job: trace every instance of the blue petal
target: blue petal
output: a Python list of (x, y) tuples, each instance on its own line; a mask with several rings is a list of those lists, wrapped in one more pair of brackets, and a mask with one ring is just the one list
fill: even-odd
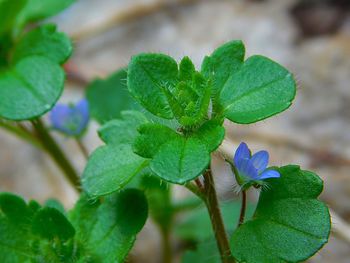
[(263, 172), (267, 167), (269, 159), (269, 155), (267, 151), (259, 151), (252, 156), (251, 160), (254, 166), (258, 171), (259, 174)]
[(280, 173), (278, 171), (272, 170), (266, 170), (266, 171), (262, 173), (259, 177), (260, 180), (271, 178), (278, 178), (280, 177)]
[(85, 129), (89, 121), (89, 114), (88, 103), (85, 99), (78, 102), (75, 106), (71, 106), (62, 104), (57, 104), (52, 110), (50, 115), (50, 119), (53, 127), (54, 128), (68, 135), (80, 135)]
[(248, 178), (252, 180), (257, 180), (258, 178), (258, 173), (256, 168), (254, 167), (252, 162), (248, 159), (241, 159), (237, 162), (236, 166), (236, 170), (237, 169), (240, 175)]
[(235, 153), (234, 158), (234, 164), (237, 166), (240, 160), (244, 159), (249, 160), (251, 155), (249, 150), (247, 144), (243, 142), (241, 142)]

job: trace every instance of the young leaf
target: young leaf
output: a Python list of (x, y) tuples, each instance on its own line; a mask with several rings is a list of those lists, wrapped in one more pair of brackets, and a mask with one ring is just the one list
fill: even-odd
[(75, 233), (74, 228), (64, 215), (55, 208), (45, 207), (37, 211), (33, 219), (32, 226), (32, 230), (34, 234), (37, 234), (43, 238), (50, 240), (57, 238), (61, 240), (65, 241), (73, 237)]
[(155, 115), (167, 119), (172, 119), (174, 116), (172, 112), (168, 101), (167, 100), (166, 91), (173, 88), (177, 82), (178, 74), (178, 66), (175, 60), (166, 55), (160, 54), (142, 54), (132, 57), (128, 67), (128, 75), (127, 80), (129, 91), (135, 98), (138, 101), (149, 111)]
[(72, 51), (72, 45), (70, 39), (63, 33), (56, 31), (56, 26), (52, 24), (47, 24), (49, 25), (44, 25), (31, 31), (24, 36), (15, 47), (12, 61), (17, 62), (22, 59), (29, 56), (43, 56), (48, 58), (56, 63), (61, 64), (71, 55)]
[(138, 130), (140, 134), (135, 140), (133, 147), (134, 152), (145, 158), (150, 158), (150, 167), (153, 172), (164, 180), (172, 183), (183, 184), (193, 179), (202, 173), (208, 166), (210, 159), (210, 152), (216, 149), (222, 141), (224, 136), (224, 129), (214, 121), (208, 121), (201, 126), (198, 130), (191, 135), (184, 136), (174, 131), (168, 127), (159, 124), (149, 123), (140, 126)]
[(64, 80), (64, 74), (62, 70), (57, 64), (46, 58), (41, 56), (31, 56), (23, 59), (18, 62), (10, 69), (0, 73), (0, 117), (12, 120), (22, 120), (31, 119), (42, 115), (51, 109), (60, 96), (63, 88)]
[(212, 95), (214, 99), (214, 103), (217, 103), (217, 96), (220, 92), (232, 74), (233, 75), (240, 68), (243, 63), (245, 54), (245, 48), (241, 40), (234, 40), (236, 41), (231, 41), (221, 46), (214, 51), (209, 57), (205, 57), (202, 64), (201, 69), (201, 73), (207, 78), (212, 79)]
[(232, 252), (235, 258), (239, 261), (250, 263), (267, 262), (298, 262), (306, 260), (313, 255), (327, 242), (330, 231), (330, 217), (328, 209), (325, 204), (317, 199), (323, 188), (323, 184), (320, 178), (312, 172), (300, 170), (298, 166), (289, 165), (278, 169), (281, 175), (280, 179), (268, 179), (269, 186), (267, 190), (262, 192), (259, 201), (258, 206), (253, 219), (246, 222), (234, 232), (231, 241)]
[(40, 0), (27, 0), (26, 4), (20, 13), (17, 19), (17, 23), (21, 26), (29, 22), (34, 22), (39, 20), (44, 19), (57, 14), (72, 4), (76, 0), (44, 0), (46, 1)]
[(77, 231), (76, 238), (78, 243), (84, 252), (83, 258), (93, 260), (93, 262), (124, 262), (125, 258), (130, 250), (136, 238), (136, 234), (140, 231), (147, 219), (147, 202), (145, 196), (141, 191), (134, 189), (127, 189), (118, 194), (107, 196), (103, 202), (97, 201), (94, 202), (90, 201), (83, 195), (71, 213), (70, 218)]
[(223, 115), (235, 123), (253, 123), (276, 114), (288, 108), (291, 104), (295, 96), (296, 86), (293, 76), (284, 68), (278, 64), (267, 58), (262, 56), (252, 56), (244, 62), (238, 71), (233, 72), (222, 88), (219, 96), (219, 100)]
[(139, 109), (141, 108), (138, 103), (134, 100), (128, 91), (126, 84), (127, 74), (127, 69), (124, 68), (117, 71), (110, 76), (106, 79), (97, 79), (88, 85), (86, 93), (87, 100), (88, 98), (91, 115), (94, 118), (100, 123), (103, 124), (110, 120), (122, 117), (121, 116), (121, 112), (125, 110)]
[(137, 174), (147, 165), (147, 161), (134, 153), (133, 152), (130, 144), (121, 144), (115, 145), (111, 144), (111, 145), (102, 146), (93, 152), (89, 159), (83, 174), (82, 183), (84, 189), (90, 196), (100, 196), (112, 193), (121, 189)]
[(103, 125), (98, 131), (99, 137), (107, 144), (115, 144), (123, 143), (130, 144), (134, 141), (138, 134), (137, 129), (141, 124), (148, 122), (147, 118), (141, 112), (133, 111), (124, 111), (120, 114), (122, 119), (115, 119), (108, 122)]
[(179, 184), (183, 184), (193, 179), (202, 174), (209, 164), (210, 158), (209, 152), (206, 146), (196, 138), (185, 138), (179, 136), (161, 146), (149, 164), (152, 171), (166, 181)]

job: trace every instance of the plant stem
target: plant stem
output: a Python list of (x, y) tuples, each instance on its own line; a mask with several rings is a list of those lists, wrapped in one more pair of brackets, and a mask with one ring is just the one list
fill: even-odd
[(213, 178), (213, 177), (211, 172), (209, 168), (204, 174), (204, 188), (206, 196), (205, 201), (210, 217), (217, 244), (221, 257), (222, 263), (234, 263), (235, 261), (231, 253), (230, 247), (227, 235), (223, 221), (220, 209)]
[(62, 150), (56, 142), (48, 132), (44, 125), (40, 119), (32, 120), (32, 124), (39, 140), (40, 140), (44, 148), (51, 157), (61, 169), (68, 180), (74, 187), (79, 193), (81, 191), (80, 184), (80, 179), (77, 173), (68, 159)]
[(205, 201), (205, 196), (203, 192), (196, 186), (193, 183), (189, 182), (184, 185), (189, 191), (190, 191), (204, 201)]
[(37, 138), (36, 138), (31, 134), (23, 130), (10, 124), (0, 120), (0, 127), (6, 130), (19, 138), (24, 140), (30, 143), (34, 146), (38, 148), (43, 148), (43, 146)]
[(170, 233), (169, 229), (162, 227), (160, 229), (161, 236), (162, 252), (162, 262), (165, 263), (172, 263), (172, 250), (170, 237)]
[(246, 211), (246, 191), (242, 191), (242, 201), (239, 220), (238, 226), (242, 225), (244, 222), (245, 215)]

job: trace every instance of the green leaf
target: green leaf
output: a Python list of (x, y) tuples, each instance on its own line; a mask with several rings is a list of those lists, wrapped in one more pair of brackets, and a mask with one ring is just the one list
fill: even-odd
[(174, 117), (165, 93), (167, 89), (174, 87), (177, 82), (178, 72), (178, 66), (175, 60), (166, 55), (160, 54), (142, 54), (132, 57), (128, 67), (128, 74), (127, 81), (129, 90), (136, 100), (140, 102), (142, 106), (155, 115), (167, 119), (171, 119)]
[[(131, 248), (135, 240), (135, 235), (139, 232), (146, 221), (147, 217), (147, 204), (146, 199), (141, 191), (133, 189), (126, 189), (120, 193), (111, 196), (107, 196), (103, 202), (97, 201), (90, 201), (84, 196), (80, 199), (73, 211), (71, 211), (71, 219), (77, 231), (77, 243), (81, 245), (84, 252), (84, 257), (93, 262), (123, 262)], [(130, 206), (126, 208), (126, 204)]]
[(122, 69), (117, 71), (110, 76), (106, 79), (96, 79), (87, 87), (86, 96), (89, 103), (90, 113), (92, 117), (96, 119), (99, 123), (103, 124), (108, 121), (113, 119), (120, 118), (122, 111), (127, 110), (135, 109), (137, 110), (142, 108), (138, 104), (132, 97), (128, 91), (126, 85), (127, 73), (127, 69)]
[(23, 229), (18, 227), (15, 223), (11, 223), (8, 219), (0, 215), (0, 262), (33, 262), (35, 255), (32, 250), (28, 241), (30, 237), (28, 233)]
[(184, 137), (167, 127), (159, 124), (148, 123), (141, 126), (139, 129), (140, 136), (137, 137), (133, 146), (134, 151), (139, 155), (146, 158), (152, 158), (149, 165), (153, 172), (164, 180), (172, 183), (183, 184), (201, 174), (208, 166), (210, 159), (210, 155), (207, 146), (198, 139), (194, 137)]
[(126, 235), (135, 235), (140, 232), (144, 225), (148, 216), (148, 207), (147, 200), (144, 193), (139, 190), (135, 189), (127, 189), (120, 192), (117, 196), (116, 201), (116, 223), (119, 227), (121, 232)]
[(278, 113), (288, 108), (291, 104), (296, 92), (296, 85), (292, 74), (280, 65), (265, 57), (261, 56), (253, 56), (246, 60), (242, 67), (237, 71), (233, 73), (225, 83), (220, 93), (219, 99), (224, 116), (236, 123), (253, 123), (262, 120)]
[(150, 167), (153, 172), (164, 180), (172, 183), (183, 184), (193, 179), (202, 173), (208, 166), (210, 159), (210, 153), (220, 145), (224, 137), (224, 128), (213, 120), (205, 123), (195, 132), (192, 135), (184, 136), (165, 126), (160, 124), (149, 123), (141, 125), (138, 130), (140, 134), (135, 140), (133, 145), (133, 149), (135, 153), (145, 158), (151, 158)]
[(0, 73), (0, 117), (12, 120), (25, 120), (34, 118), (42, 115), (52, 108), (60, 96), (64, 85), (64, 74), (61, 68), (56, 64), (47, 58), (38, 56), (30, 56), (21, 60), (10, 69), (4, 72)]
[(66, 212), (62, 203), (56, 199), (52, 198), (51, 198), (47, 200), (46, 201), (44, 205), (46, 207), (54, 208), (58, 210), (58, 211), (64, 215), (66, 215)]
[(166, 126), (159, 124), (151, 123), (142, 124), (138, 129), (139, 134), (134, 141), (133, 145), (133, 149), (136, 154), (145, 158), (153, 158), (159, 150), (160, 147), (171, 140), (172, 140), (177, 138), (181, 136), (170, 128)]
[(212, 83), (212, 94), (214, 99), (214, 103), (217, 103), (217, 96), (225, 85), (228, 80), (242, 65), (244, 60), (245, 52), (245, 48), (243, 43), (239, 40), (235, 40), (224, 44), (218, 48), (209, 56), (204, 59), (201, 67), (201, 71), (203, 75), (207, 78), (211, 79)]
[(17, 62), (22, 59), (29, 56), (43, 56), (59, 64), (61, 64), (66, 61), (72, 52), (72, 45), (70, 39), (63, 33), (56, 31), (56, 26), (52, 24), (48, 24), (35, 29), (31, 31), (21, 38), (19, 42), (15, 47), (13, 55), (13, 61)]
[(24, 25), (24, 24), (29, 22), (33, 22), (47, 18), (57, 14), (75, 2), (75, 0), (44, 0), (46, 1), (40, 0), (28, 0), (25, 2), (27, 2), (25, 6), (20, 13), (17, 19), (19, 25)]
[(218, 148), (221, 144), (224, 138), (225, 134), (225, 128), (219, 123), (215, 120), (210, 120), (206, 122), (195, 132), (194, 137), (198, 138), (201, 141), (205, 143), (209, 151), (212, 152)]
[(141, 124), (148, 122), (147, 118), (141, 112), (133, 111), (123, 111), (121, 114), (122, 119), (115, 119), (108, 122), (101, 127), (98, 131), (99, 137), (107, 144), (115, 144), (115, 145), (120, 143), (129, 144), (133, 143), (138, 134), (137, 129)]
[(150, 167), (152, 171), (166, 181), (179, 184), (183, 184), (195, 178), (204, 172), (204, 170), (208, 167), (210, 160), (210, 155), (207, 147), (196, 138), (185, 138), (180, 136), (172, 140), (171, 140), (160, 147), (158, 153), (153, 158), (150, 163)]
[(141, 185), (144, 190), (148, 200), (149, 206), (149, 212), (151, 217), (154, 221), (156, 223), (163, 229), (167, 229), (171, 226), (172, 222), (173, 214), (173, 210), (171, 198), (171, 185), (163, 181), (159, 178), (154, 175), (153, 176), (151, 172), (143, 176), (141, 180)]
[(0, 18), (1, 16), (0, 23), (0, 34), (1, 36), (4, 32), (5, 33), (11, 29), (15, 21), (17, 15), (24, 6), (26, 4), (26, 0), (15, 0), (17, 1), (9, 0), (0, 0)]
[(24, 200), (20, 197), (10, 193), (1, 193), (0, 196), (0, 211), (11, 221), (17, 224), (25, 224), (29, 221), (31, 214)]
[(49, 207), (45, 207), (38, 210), (33, 219), (32, 225), (32, 229), (33, 233), (37, 234), (44, 238), (51, 240), (55, 238), (58, 238), (62, 240), (67, 240), (73, 237), (75, 233), (75, 231), (72, 225), (61, 212), (54, 208)]
[(231, 239), (231, 246), (234, 257), (241, 262), (253, 263), (294, 262), (304, 261), (316, 253), (328, 240), (330, 232), (330, 217), (328, 209), (325, 204), (317, 199), (323, 188), (323, 182), (317, 175), (311, 172), (302, 170), (297, 166), (289, 165), (278, 169), (281, 175), (280, 179), (271, 179), (267, 180), (269, 190), (265, 190), (261, 194), (256, 212), (252, 220), (248, 221), (236, 230)]
[[(44, 208), (40, 209), (40, 205), (35, 201), (30, 201), (27, 205), (22, 198), (12, 194), (6, 193), (0, 193), (0, 200), (1, 207), (0, 214), (0, 262), (69, 262), (74, 258), (71, 239), (67, 242), (65, 241), (74, 235), (74, 229), (63, 215), (54, 208)], [(56, 236), (60, 239), (51, 239)]]
[(134, 153), (133, 152), (130, 144), (123, 144), (113, 145), (114, 144), (100, 147), (95, 151), (92, 154), (89, 159), (83, 174), (82, 184), (85, 191), (92, 196), (102, 196), (119, 190), (125, 186), (128, 182), (146, 166), (147, 161)]

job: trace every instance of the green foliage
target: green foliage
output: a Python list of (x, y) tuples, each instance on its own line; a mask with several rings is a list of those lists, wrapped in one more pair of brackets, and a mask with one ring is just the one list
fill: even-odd
[(172, 223), (174, 211), (171, 198), (171, 185), (161, 180), (150, 172), (144, 175), (141, 180), (141, 188), (144, 189), (146, 195), (148, 200), (150, 216), (154, 221), (161, 229), (168, 230)]
[[(122, 113), (123, 116), (129, 116), (132, 121), (128, 120), (112, 121), (101, 128), (100, 135), (105, 141), (108, 144), (100, 147), (92, 153), (83, 174), (82, 184), (85, 191), (92, 196), (99, 196), (108, 194), (119, 190), (127, 184), (137, 174), (147, 165), (147, 161), (134, 153), (131, 146), (128, 142), (132, 141), (136, 133), (137, 122), (141, 124), (146, 121), (140, 112), (128, 112), (126, 113)], [(120, 129), (121, 126), (125, 129)]]
[(133, 146), (135, 153), (145, 158), (151, 158), (150, 167), (153, 172), (164, 180), (174, 183), (183, 184), (193, 179), (202, 173), (208, 166), (210, 159), (210, 152), (217, 148), (223, 139), (224, 135), (224, 128), (212, 122), (208, 122), (202, 125), (193, 136), (184, 136), (165, 126), (158, 124), (147, 123), (139, 127), (139, 131), (140, 135), (136, 139)]
[(66, 61), (72, 52), (72, 45), (70, 39), (63, 33), (56, 31), (56, 26), (52, 24), (48, 24), (37, 28), (31, 31), (25, 35), (20, 39), (13, 52), (13, 62), (16, 62), (26, 57), (31, 56), (42, 56), (47, 58), (56, 63), (61, 64)]
[(257, 209), (252, 220), (246, 222), (234, 232), (231, 241), (232, 251), (234, 256), (238, 261), (250, 263), (281, 262), (298, 262), (303, 261), (315, 254), (327, 241), (330, 233), (330, 218), (328, 208), (322, 202), (317, 199), (323, 188), (323, 184), (320, 178), (312, 172), (300, 170), (298, 166), (288, 165), (277, 170), (281, 173), (281, 178), (268, 180), (269, 189), (261, 193)]
[(22, 120), (35, 118), (45, 113), (51, 109), (61, 95), (64, 83), (64, 74), (59, 64), (64, 62), (70, 56), (72, 49), (70, 41), (64, 34), (56, 32), (55, 26), (51, 25), (46, 25), (29, 32), (20, 39), (14, 48), (12, 59), (8, 61), (11, 65), (0, 73), (0, 97), (2, 98), (0, 102), (0, 117), (12, 120)]
[(128, 91), (126, 84), (127, 74), (127, 69), (120, 69), (114, 73), (106, 79), (96, 79), (87, 87), (86, 96), (89, 103), (90, 113), (92, 117), (96, 119), (99, 123), (103, 124), (111, 120), (121, 117), (121, 112), (126, 110), (137, 109), (141, 108), (134, 99), (133, 99)]
[(219, 100), (223, 108), (223, 114), (229, 119), (234, 122), (241, 123), (252, 123), (266, 118), (276, 114), (288, 108), (295, 96), (296, 88), (295, 81), (291, 73), (278, 64), (265, 57), (259, 56), (253, 56), (246, 60), (242, 67), (228, 79), (221, 91)]
[[(0, 198), (0, 262), (62, 262), (63, 258), (69, 254), (72, 248), (71, 245), (64, 241), (74, 236), (74, 230), (71, 225), (61, 212), (55, 209), (46, 207), (40, 209), (40, 205), (33, 201), (28, 204), (21, 198), (15, 195), (8, 193), (1, 193)], [(68, 253), (63, 255), (63, 251)]]
[(56, 64), (47, 58), (40, 56), (30, 56), (22, 59), (9, 69), (0, 73), (0, 97), (2, 98), (0, 101), (0, 117), (13, 120), (19, 120), (30, 119), (41, 115), (51, 109), (61, 94), (64, 82), (64, 74), (61, 68)]
[(235, 74), (239, 69), (242, 65), (244, 61), (245, 52), (245, 48), (241, 40), (236, 40), (227, 43), (221, 46), (214, 51), (211, 56), (207, 56), (203, 61), (201, 68), (201, 71), (204, 76), (211, 79), (212, 83), (212, 93), (214, 110), (216, 110), (215, 108), (219, 102), (218, 96), (231, 75)]
[(132, 189), (126, 189), (118, 194), (107, 196), (103, 202), (97, 200), (93, 201), (89, 201), (86, 196), (82, 196), (71, 213), (70, 218), (76, 230), (76, 242), (84, 248), (81, 251), (83, 257), (82, 262), (122, 262), (130, 250), (135, 240), (137, 234), (146, 222), (148, 211), (147, 201), (144, 195), (140, 190)]
[(32, 224), (32, 229), (33, 233), (47, 239), (52, 240), (55, 238), (58, 238), (62, 240), (67, 240), (73, 237), (75, 233), (75, 231), (73, 227), (70, 223), (60, 211), (54, 208), (50, 207), (45, 207), (38, 210), (33, 219)]
[(21, 26), (29, 22), (33, 22), (47, 18), (57, 14), (75, 2), (75, 0), (44, 0), (46, 1), (38, 0), (25, 0), (26, 3), (24, 7), (18, 15), (17, 20), (17, 24)]
[(123, 262), (134, 242), (137, 234), (145, 224), (148, 214), (148, 207), (146, 197), (140, 190), (132, 189), (127, 189), (115, 195), (106, 197), (104, 201), (89, 201), (84, 194), (70, 213), (68, 218), (58, 210), (52, 207), (41, 207), (36, 201), (30, 201), (27, 205), (23, 199), (13, 194), (5, 193), (0, 193), (0, 262), (107, 262)]
[(129, 65), (128, 84), (129, 90), (136, 100), (148, 110), (155, 115), (167, 119), (176, 118), (180, 124), (186, 127), (195, 127), (201, 124), (207, 117), (211, 88), (210, 83), (198, 72), (196, 72), (192, 62), (188, 57), (184, 57), (178, 66), (175, 60), (168, 56), (161, 54), (141, 54), (132, 58)]
[(124, 143), (125, 144), (130, 144), (134, 141), (138, 134), (137, 129), (140, 124), (147, 123), (148, 121), (142, 113), (134, 111), (123, 111), (121, 114), (121, 119), (115, 119), (110, 121), (105, 124), (100, 128), (99, 127), (98, 133), (101, 139), (107, 144), (113, 144), (115, 145)]
[(17, 14), (19, 13), (26, 3), (26, 0), (15, 0), (17, 1), (9, 0), (0, 0), (0, 18), (1, 16), (0, 25), (0, 36), (5, 33), (8, 33), (13, 26), (15, 22)]

